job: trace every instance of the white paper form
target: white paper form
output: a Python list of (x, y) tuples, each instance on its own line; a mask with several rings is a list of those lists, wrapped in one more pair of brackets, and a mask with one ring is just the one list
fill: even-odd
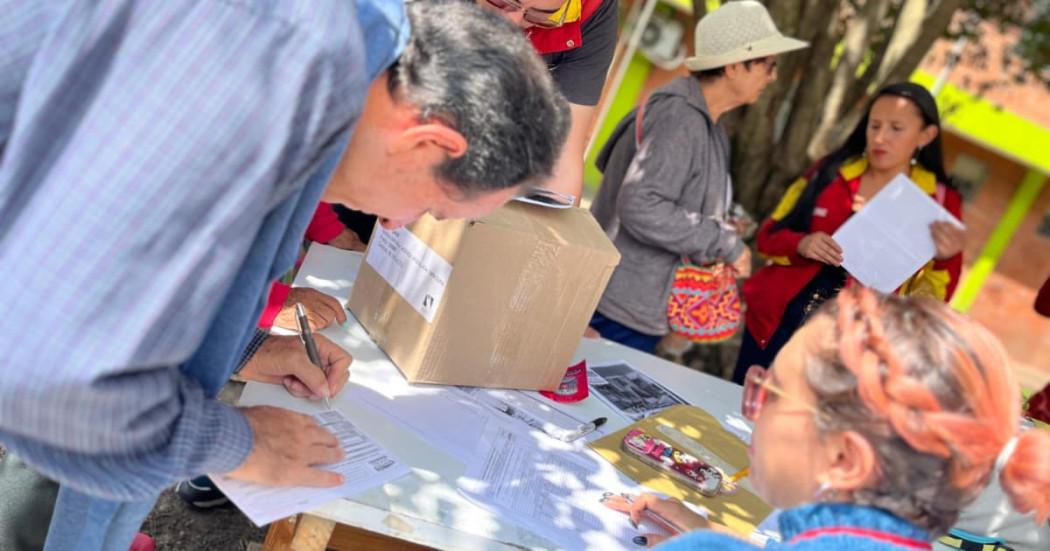
[(490, 423), (497, 422), (495, 413), (484, 412), (478, 405), (473, 405), (458, 397), (450, 389), (443, 387), (413, 391), (413, 386), (405, 384), (408, 391), (387, 396), (377, 392), (372, 388), (362, 392), (347, 385), (347, 395), (372, 407), (411, 431), (431, 445), (467, 464), (473, 459), (479, 433)]
[(463, 495), (504, 519), (543, 536), (564, 549), (599, 549), (603, 550), (638, 549), (630, 540), (643, 532), (633, 529), (626, 515), (609, 509), (600, 503), (604, 492), (638, 494), (641, 487), (620, 475), (612, 465), (589, 451), (581, 453), (547, 439), (537, 440), (536, 437), (493, 424), (482, 436), (477, 460), (470, 465), (458, 484)]
[(356, 495), (405, 475), (409, 472), (409, 468), (361, 431), (351, 422), (336, 410), (329, 410), (313, 415), (319, 424), (338, 438), (345, 455), (342, 461), (322, 467), (345, 476), (345, 483), (337, 487), (327, 488), (311, 488), (299, 487), (287, 488), (269, 487), (225, 477), (213, 477), (214, 482), (234, 504), (257, 525), (261, 526), (282, 518), (315, 508), (331, 501)]
[(366, 262), (409, 304), (428, 322), (432, 322), (438, 309), (453, 266), (407, 229), (387, 230), (377, 226), (372, 236), (370, 245), (366, 257)]
[(937, 251), (928, 226), (936, 221), (947, 221), (963, 229), (963, 224), (922, 190), (906, 176), (899, 174), (861, 209), (844, 223), (832, 237), (843, 249), (843, 267), (855, 278), (863, 284), (884, 293), (891, 293), (932, 258)]

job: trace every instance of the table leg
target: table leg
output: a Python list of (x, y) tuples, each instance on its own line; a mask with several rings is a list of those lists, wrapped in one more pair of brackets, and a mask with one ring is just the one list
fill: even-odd
[(263, 547), (263, 551), (325, 551), (335, 526), (335, 522), (306, 514), (301, 514), (296, 516), (271, 523)]

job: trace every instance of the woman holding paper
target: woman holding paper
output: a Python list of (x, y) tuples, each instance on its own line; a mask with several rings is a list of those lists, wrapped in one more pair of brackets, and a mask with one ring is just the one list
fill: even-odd
[[(1050, 431), (1020, 428), (1020, 402), (1006, 353), (996, 338), (980, 325), (933, 299), (881, 296), (859, 286), (847, 289), (818, 310), (781, 350), (771, 371), (756, 367), (748, 372), (742, 407), (744, 415), (755, 423), (751, 446), (750, 484), (765, 500), (782, 511), (778, 519), (783, 543), (768, 546), (789, 549), (913, 550), (930, 548), (930, 542), (945, 533), (994, 476), (1015, 509), (1034, 523), (1045, 523), (1050, 514)], [(759, 549), (735, 534), (712, 531), (706, 521), (679, 503), (646, 495), (634, 501), (630, 514), (635, 522), (651, 512), (681, 531), (692, 531), (661, 546), (666, 551)], [(649, 545), (662, 538), (648, 534)]]
[[(899, 83), (882, 88), (844, 144), (819, 162), (789, 187), (778, 206), (757, 233), (757, 250), (771, 262), (755, 274), (743, 287), (747, 308), (743, 340), (733, 379), (740, 384), (750, 365), (769, 366), (779, 350), (813, 310), (851, 282), (849, 275), (841, 266), (842, 250), (831, 236), (855, 212), (899, 174), (906, 174), (923, 190), (961, 221), (961, 196), (945, 173), (940, 135), (940, 122), (936, 102), (926, 89), (914, 83)], [(928, 296), (948, 301), (959, 280), (965, 236), (962, 230), (945, 221), (930, 225), (930, 234), (936, 246), (936, 256), (900, 286), (897, 294)]]

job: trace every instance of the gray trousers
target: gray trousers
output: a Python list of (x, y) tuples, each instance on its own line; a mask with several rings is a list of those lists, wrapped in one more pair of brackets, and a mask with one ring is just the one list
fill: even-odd
[(8, 453), (0, 458), (0, 531), (0, 549), (7, 551), (36, 551), (43, 549), (59, 488), (57, 483), (35, 472), (19, 459)]

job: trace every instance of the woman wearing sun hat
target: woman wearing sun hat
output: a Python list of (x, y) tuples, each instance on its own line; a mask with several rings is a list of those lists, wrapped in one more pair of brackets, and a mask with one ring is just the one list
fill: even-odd
[(733, 203), (729, 173), (730, 143), (719, 117), (737, 107), (754, 103), (769, 83), (776, 79), (777, 55), (807, 47), (807, 43), (781, 35), (762, 3), (750, 0), (726, 3), (697, 22), (695, 33), (695, 55), (684, 62), (691, 72), (654, 91), (639, 110), (629, 114), (620, 122), (596, 161), (605, 176), (591, 210), (623, 256), (601, 300), (591, 324), (603, 337), (651, 353), (660, 337), (668, 333), (666, 307), (676, 265), (684, 257), (701, 266), (721, 262), (735, 266), (739, 275), (746, 276), (750, 270), (750, 253), (740, 237), (727, 222), (727, 212)]

